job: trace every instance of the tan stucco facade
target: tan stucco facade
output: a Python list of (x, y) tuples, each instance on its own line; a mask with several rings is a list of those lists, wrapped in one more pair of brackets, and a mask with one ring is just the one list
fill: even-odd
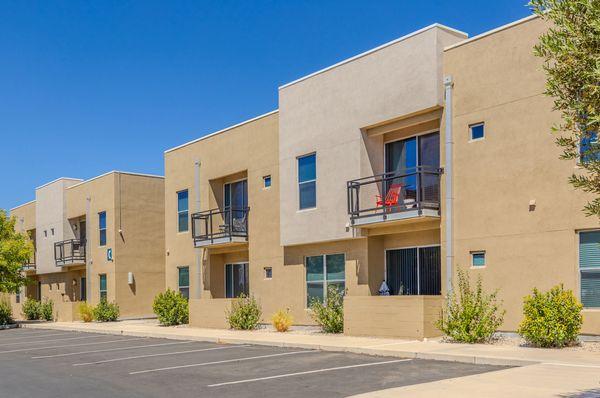
[[(74, 179), (60, 179), (36, 189), (36, 201), (11, 209), (11, 215), (17, 218), (16, 229), (35, 235), (35, 268), (26, 271), (32, 282), (22, 290), (21, 304), (28, 297), (53, 300), (55, 307), (55, 318), (67, 321), (78, 319), (77, 307), (83, 299), (94, 305), (100, 301), (100, 275), (105, 273), (107, 281), (107, 300), (118, 303), (122, 318), (153, 316), (152, 307), (153, 296), (164, 290), (164, 179), (161, 177), (119, 172), (111, 172), (86, 181)], [(55, 258), (55, 242), (85, 238), (85, 259), (80, 259), (57, 265)], [(106, 244), (100, 247), (99, 212), (106, 212)], [(14, 295), (10, 298), (14, 305), (14, 315), (18, 318), (22, 316), (20, 306)], [(109, 248), (112, 252), (112, 261), (108, 255)], [(129, 283), (130, 272), (134, 283)]]

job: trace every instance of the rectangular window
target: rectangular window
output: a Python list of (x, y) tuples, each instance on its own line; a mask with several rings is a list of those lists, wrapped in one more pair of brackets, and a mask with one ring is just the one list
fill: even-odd
[(334, 286), (338, 288), (342, 294), (345, 290), (345, 254), (334, 254), (328, 255), (310, 256), (306, 258), (306, 272), (307, 294), (307, 305), (309, 305), (314, 298), (321, 301), (326, 300), (328, 286)]
[(107, 299), (107, 278), (106, 274), (100, 274), (99, 277), (99, 285), (100, 299)]
[(15, 297), (15, 301), (18, 305), (21, 301), (21, 292), (20, 290), (16, 293)]
[(316, 207), (316, 154), (312, 154), (304, 156), (298, 158), (298, 172), (299, 194), (299, 210), (307, 209)]
[(272, 267), (265, 267), (264, 270), (265, 275), (265, 279), (272, 279)]
[(178, 232), (187, 232), (189, 229), (188, 213), (189, 209), (188, 196), (188, 190), (185, 190), (177, 192), (177, 205), (178, 227)]
[(189, 299), (189, 267), (185, 266), (186, 267), (179, 267), (178, 270), (178, 286), (180, 294), (187, 299)]
[(596, 308), (600, 307), (600, 231), (593, 231), (591, 232), (581, 232), (579, 237), (580, 241), (579, 246), (579, 263), (580, 269), (581, 301), (585, 308)]
[(99, 245), (101, 246), (105, 246), (107, 242), (106, 221), (106, 212), (104, 211), (99, 213), (98, 212), (99, 218)]
[(235, 264), (225, 264), (225, 282), (226, 298), (234, 298), (238, 297), (242, 294), (249, 295), (249, 276), (248, 263), (239, 263)]
[(483, 139), (485, 135), (484, 123), (483, 122), (481, 123), (473, 124), (469, 126), (470, 134), (470, 139), (472, 140), (476, 140)]
[(474, 252), (471, 252), (471, 263), (472, 267), (483, 267), (486, 265), (485, 260), (485, 251), (478, 251)]
[(80, 297), (81, 301), (85, 301), (87, 300), (86, 287), (86, 277), (81, 277), (80, 284)]
[(271, 187), (271, 176), (269, 175), (263, 177), (263, 186), (264, 188), (268, 188)]
[(598, 145), (598, 136), (596, 132), (589, 132), (581, 137), (579, 147), (580, 162), (585, 163), (589, 162), (595, 159), (600, 161), (600, 155)]

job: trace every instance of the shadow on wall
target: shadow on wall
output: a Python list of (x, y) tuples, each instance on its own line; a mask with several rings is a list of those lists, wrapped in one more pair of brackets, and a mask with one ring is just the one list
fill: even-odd
[(562, 394), (557, 396), (564, 398), (596, 398), (600, 397), (600, 388), (593, 388), (595, 389), (584, 390), (572, 393)]

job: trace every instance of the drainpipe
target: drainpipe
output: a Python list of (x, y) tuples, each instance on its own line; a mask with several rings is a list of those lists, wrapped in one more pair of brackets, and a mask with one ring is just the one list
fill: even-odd
[(445, 176), (445, 218), (446, 252), (446, 285), (447, 293), (452, 292), (452, 287), (453, 261), (454, 257), (453, 250), (453, 147), (452, 124), (452, 100), (453, 80), (451, 75), (444, 78), (445, 98), (445, 168), (444, 172)]
[[(202, 257), (201, 248), (195, 248), (195, 254), (196, 270), (195, 275), (194, 282), (196, 289), (194, 290), (193, 299), (201, 299), (202, 283)], [(195, 168), (195, 211), (198, 212), (200, 211), (200, 169), (201, 163), (199, 159), (194, 162)]]
[(90, 207), (91, 209), (91, 197), (86, 197), (86, 240), (85, 244), (86, 258), (86, 284), (85, 288), (86, 294), (86, 301), (90, 302), (89, 301), (91, 297), (91, 262), (89, 238), (89, 226), (91, 222)]

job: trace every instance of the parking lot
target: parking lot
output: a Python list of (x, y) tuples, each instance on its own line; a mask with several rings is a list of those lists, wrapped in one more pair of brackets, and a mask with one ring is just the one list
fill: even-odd
[(503, 367), (436, 361), (404, 359), (275, 347), (243, 345), (223, 345), (202, 342), (35, 329), (14, 329), (0, 332), (0, 397), (67, 397), (84, 395), (88, 397), (165, 397), (188, 396), (217, 397), (342, 397), (372, 391), (498, 370)]

